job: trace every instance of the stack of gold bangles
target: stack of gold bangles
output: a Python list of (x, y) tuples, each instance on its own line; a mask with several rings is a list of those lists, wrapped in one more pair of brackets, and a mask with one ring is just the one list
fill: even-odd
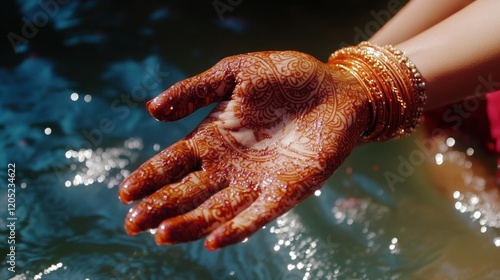
[(343, 48), (335, 52), (330, 56), (328, 64), (340, 66), (352, 73), (364, 86), (368, 95), (372, 110), (372, 119), (368, 130), (364, 133), (362, 140), (366, 142), (371, 141), (384, 141), (409, 135), (421, 121), (424, 106), (426, 101), (425, 86), (423, 79), (414, 64), (407, 58), (403, 52), (391, 46), (377, 46), (366, 41), (356, 46)]

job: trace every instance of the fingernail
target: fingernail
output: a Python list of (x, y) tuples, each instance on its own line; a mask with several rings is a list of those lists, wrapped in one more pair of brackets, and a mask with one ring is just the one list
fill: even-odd
[(128, 191), (129, 184), (124, 184), (122, 183), (119, 188), (118, 193), (119, 200), (124, 204), (129, 204), (133, 201), (130, 198), (130, 194)]
[(137, 206), (132, 207), (134, 208), (129, 209), (125, 219), (125, 229), (128, 235), (133, 236), (145, 230), (145, 228), (141, 227), (141, 220), (139, 216), (140, 212), (137, 208)]
[(155, 236), (155, 240), (156, 244), (160, 246), (163, 245), (173, 245), (174, 243), (170, 241), (171, 237), (170, 231), (168, 229), (164, 224), (163, 222), (157, 229)]
[(151, 116), (157, 120), (160, 120), (161, 112), (158, 112), (161, 110), (159, 110), (161, 106), (158, 106), (158, 104), (157, 97), (151, 100), (146, 103), (146, 107)]
[(219, 246), (217, 246), (217, 243), (215, 239), (213, 238), (207, 238), (205, 241), (204, 245), (206, 249), (213, 252), (219, 249)]

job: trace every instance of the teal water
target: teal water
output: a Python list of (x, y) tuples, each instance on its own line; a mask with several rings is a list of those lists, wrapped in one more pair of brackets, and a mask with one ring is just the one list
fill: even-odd
[[(498, 279), (500, 272), (500, 237), (497, 208), (493, 204), (476, 218), (473, 208), (462, 209), (471, 194), (464, 192), (442, 191), (441, 185), (450, 183), (440, 181), (431, 170), (437, 170), (434, 154), (428, 155), (404, 174), (402, 181), (387, 181), (387, 172), (401, 175), (401, 158), (408, 159), (417, 148), (414, 140), (425, 139), (422, 133), (401, 141), (360, 146), (319, 192), (242, 243), (214, 252), (205, 251), (201, 241), (182, 245), (158, 247), (149, 232), (131, 238), (123, 231), (123, 221), (128, 208), (117, 199), (117, 187), (121, 180), (148, 158), (187, 134), (208, 112), (206, 108), (183, 120), (173, 123), (161, 123), (152, 119), (144, 108), (145, 102), (175, 82), (203, 71), (225, 56), (257, 50), (292, 49), (307, 52), (323, 60), (344, 42), (354, 42), (381, 21), (373, 15), (387, 10), (388, 1), (319, 1), (307, 4), (302, 1), (290, 1), (285, 5), (260, 1), (208, 1), (201, 3), (174, 1), (122, 2), (100, 1), (6, 1), (1, 9), (3, 38), (0, 65), (0, 155), (2, 190), (0, 194), (0, 279), (445, 279)], [(12, 216), (8, 207), (8, 163), (15, 164), (15, 208)], [(8, 40), (11, 32), (23, 37), (19, 44)], [(492, 160), (476, 153), (469, 158), (488, 162)], [(15, 253), (15, 268), (10, 265), (11, 245)], [(221, 12), (219, 2), (235, 4)], [(35, 28), (25, 27), (27, 19)], [(15, 230), (7, 227), (15, 220)]]

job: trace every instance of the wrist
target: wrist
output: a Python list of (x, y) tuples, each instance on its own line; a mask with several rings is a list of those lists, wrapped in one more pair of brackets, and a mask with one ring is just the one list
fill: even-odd
[(426, 99), (425, 86), (423, 79), (414, 64), (400, 51), (390, 46), (383, 47), (364, 42), (357, 46), (340, 49), (331, 55), (327, 64), (348, 71), (357, 79), (368, 100), (371, 113), (369, 124), (362, 136), (362, 141), (366, 142), (377, 141), (384, 141), (409, 135), (417, 126), (421, 120)]

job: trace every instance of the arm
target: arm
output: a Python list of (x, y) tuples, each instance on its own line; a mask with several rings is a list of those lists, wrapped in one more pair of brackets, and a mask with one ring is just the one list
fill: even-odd
[(379, 44), (397, 44), (406, 40), (422, 32), (440, 22), (473, 2), (473, 0), (443, 0), (439, 1), (431, 0), (415, 0), (411, 1), (374, 35), (370, 40), (372, 43)]
[(500, 1), (492, 0), (482, 0), (473, 3), (434, 26), (412, 38), (396, 45), (397, 48), (405, 51), (407, 55), (415, 64), (426, 79), (428, 100), (426, 109), (431, 109), (460, 100), (472, 95), (484, 94), (499, 86), (500, 76), (500, 67), (498, 67), (500, 60), (500, 18), (497, 14), (500, 10)]
[[(378, 44), (400, 44), (396, 47), (405, 51), (410, 58), (418, 67), (427, 81), (427, 88), (428, 100), (426, 109), (431, 109), (463, 99), (471, 95), (483, 94), (494, 89), (499, 86), (495, 81), (500, 74), (500, 69), (496, 66), (500, 59), (500, 49), (496, 46), (500, 45), (500, 18), (496, 15), (500, 7), (498, 1), (483, 0), (474, 2), (469, 0), (453, 1), (449, 0), (430, 3), (430, 0), (411, 1), (380, 30), (369, 41)], [(482, 84), (479, 78), (484, 79)]]

